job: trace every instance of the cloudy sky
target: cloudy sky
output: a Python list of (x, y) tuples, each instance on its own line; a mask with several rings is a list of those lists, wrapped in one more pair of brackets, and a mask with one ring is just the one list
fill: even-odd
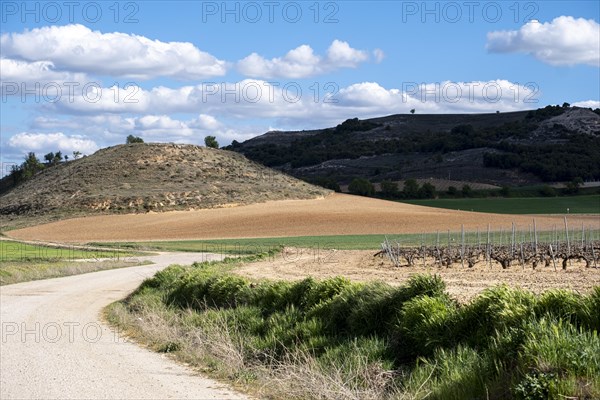
[(40, 156), (50, 151), (93, 153), (99, 148), (124, 142), (130, 133), (150, 142), (202, 143), (205, 135), (215, 135), (221, 145), (244, 140), (274, 129), (297, 130), (336, 125), (348, 118), (361, 118), (408, 112), (414, 108), (417, 113), (474, 113), (531, 109), (564, 102), (593, 108), (600, 107), (600, 8), (596, 1), (454, 2), (371, 1), (225, 2), (218, 1), (34, 2), (0, 2), (1, 153), (3, 173), (31, 150)]

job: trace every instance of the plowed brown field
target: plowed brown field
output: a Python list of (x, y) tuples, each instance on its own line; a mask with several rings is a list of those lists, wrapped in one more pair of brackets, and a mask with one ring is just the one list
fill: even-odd
[[(340, 194), (333, 194), (323, 199), (275, 201), (237, 207), (178, 212), (96, 216), (70, 219), (8, 232), (9, 236), (19, 239), (59, 242), (127, 241), (204, 239), (258, 237), (272, 237), (357, 234), (392, 234), (430, 232), (449, 229), (458, 230), (462, 224), (469, 230), (486, 227), (489, 222), (494, 229), (509, 228), (512, 222), (524, 227), (532, 222), (533, 216), (474, 213), (417, 206), (363, 197)], [(569, 222), (573, 224), (600, 227), (600, 215), (578, 216), (570, 215)], [(536, 216), (538, 230), (562, 224), (562, 216)]]

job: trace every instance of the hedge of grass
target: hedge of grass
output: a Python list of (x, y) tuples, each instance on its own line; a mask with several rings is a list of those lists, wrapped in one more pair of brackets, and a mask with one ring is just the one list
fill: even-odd
[[(220, 269), (218, 264), (202, 263), (191, 267), (171, 266), (145, 281), (131, 297), (129, 303), (136, 298), (157, 299), (166, 307), (187, 313), (186, 320), (203, 327), (218, 318), (226, 321), (237, 342), (241, 344), (247, 364), (260, 363), (267, 365), (299, 351), (313, 355), (324, 368), (353, 371), (361, 366), (354, 365), (363, 359), (387, 372), (381, 382), (389, 398), (467, 399), (488, 398), (547, 399), (571, 397), (600, 399), (600, 286), (587, 296), (563, 290), (552, 290), (539, 295), (505, 286), (491, 287), (469, 303), (461, 305), (445, 292), (445, 284), (439, 276), (416, 275), (400, 288), (382, 283), (353, 283), (341, 277), (319, 281), (309, 278), (296, 282), (262, 280), (254, 281)], [(359, 381), (369, 375), (348, 374), (353, 385), (369, 385), (373, 383)]]

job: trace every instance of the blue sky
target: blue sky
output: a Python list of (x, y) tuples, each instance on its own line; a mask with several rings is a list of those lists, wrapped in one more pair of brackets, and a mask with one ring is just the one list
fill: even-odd
[(215, 135), (222, 145), (247, 139), (273, 129), (307, 129), (334, 125), (348, 118), (362, 118), (409, 112), (413, 107), (417, 113), (474, 113), (531, 109), (564, 102), (596, 108), (600, 106), (600, 8), (596, 1), (478, 2), (347, 1), (167, 2), (156, 1), (124, 2), (5, 2), (1, 2), (1, 151), (3, 172), (31, 150), (40, 156), (50, 151), (93, 153), (98, 148), (121, 143), (129, 133), (154, 141), (202, 144), (205, 135)]

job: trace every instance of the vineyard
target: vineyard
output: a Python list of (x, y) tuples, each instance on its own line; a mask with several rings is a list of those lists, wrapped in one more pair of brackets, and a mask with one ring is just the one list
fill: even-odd
[(511, 231), (492, 231), (488, 224), (487, 231), (465, 232), (464, 227), (458, 232), (450, 232), (421, 235), (420, 243), (386, 239), (381, 245), (381, 250), (376, 255), (387, 257), (396, 267), (411, 266), (428, 266), (447, 267), (458, 266), (472, 268), (478, 264), (492, 268), (496, 266), (506, 269), (516, 265), (525, 268), (529, 266), (535, 269), (540, 266), (545, 267), (566, 269), (574, 265), (583, 265), (587, 268), (598, 268), (600, 264), (600, 231), (596, 228), (582, 226), (577, 229), (569, 228), (566, 217), (562, 228), (555, 227), (552, 231), (538, 232), (535, 221), (525, 229), (518, 229), (513, 222)]

